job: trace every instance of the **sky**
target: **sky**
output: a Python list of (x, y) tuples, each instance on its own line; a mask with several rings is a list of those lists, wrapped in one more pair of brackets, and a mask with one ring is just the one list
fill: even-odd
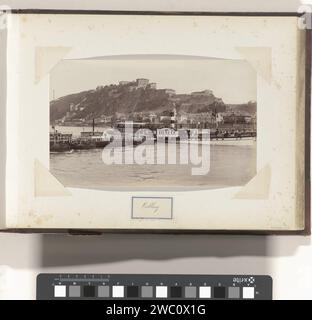
[(222, 99), (226, 103), (244, 103), (252, 100), (256, 100), (256, 73), (246, 61), (214, 59), (192, 58), (180, 58), (176, 59), (168, 58), (118, 58), (102, 59), (61, 60), (54, 68), (50, 74), (50, 99), (52, 100), (70, 94), (94, 89), (98, 86), (117, 84), (120, 80), (132, 81), (138, 78), (146, 78), (153, 82), (157, 82), (157, 88), (168, 88), (176, 90), (176, 93), (190, 93), (194, 91), (200, 91), (208, 89), (212, 90), (215, 96)]

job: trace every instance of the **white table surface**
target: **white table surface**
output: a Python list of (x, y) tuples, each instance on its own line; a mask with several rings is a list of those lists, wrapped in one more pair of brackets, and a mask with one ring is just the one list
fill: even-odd
[(175, 235), (121, 235), (85, 236), (0, 234), (0, 297), (10, 299), (35, 299), (35, 277), (39, 272), (74, 273), (131, 273), (230, 274), (261, 274), (273, 276), (274, 294), (274, 299), (312, 299), (312, 249), (310, 237), (294, 236), (241, 236)]

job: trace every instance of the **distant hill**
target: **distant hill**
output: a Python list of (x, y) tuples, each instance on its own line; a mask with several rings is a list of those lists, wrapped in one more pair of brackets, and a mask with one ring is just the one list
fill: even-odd
[[(147, 113), (152, 112), (158, 114), (171, 110), (175, 107), (178, 112), (192, 113), (196, 113), (212, 111), (217, 112), (224, 112), (228, 108), (241, 110), (245, 112), (255, 112), (255, 105), (244, 104), (240, 105), (231, 105), (227, 106), (221, 99), (217, 97), (209, 90), (187, 94), (175, 94), (173, 90), (165, 89), (157, 89), (148, 85), (139, 87), (135, 81), (133, 82), (126, 82), (122, 84), (97, 87), (95, 90), (91, 90), (65, 96), (50, 102), (50, 119), (52, 123), (56, 120), (60, 119), (67, 115), (73, 119), (83, 119), (87, 120), (104, 116), (109, 116), (117, 114), (122, 114), (129, 115), (133, 113), (140, 112)], [(75, 111), (69, 114), (70, 106), (74, 107)]]
[(232, 112), (230, 111), (237, 112), (246, 113), (252, 115), (256, 114), (257, 108), (257, 103), (254, 101), (250, 101), (244, 104), (228, 104), (227, 107), (227, 111)]

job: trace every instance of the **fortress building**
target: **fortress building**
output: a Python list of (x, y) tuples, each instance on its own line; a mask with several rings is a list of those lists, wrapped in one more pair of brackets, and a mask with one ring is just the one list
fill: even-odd
[(149, 80), (144, 78), (140, 78), (136, 79), (136, 82), (137, 88), (146, 88), (149, 83)]

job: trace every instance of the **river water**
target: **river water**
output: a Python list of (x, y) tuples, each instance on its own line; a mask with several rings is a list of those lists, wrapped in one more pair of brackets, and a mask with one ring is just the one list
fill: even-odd
[[(182, 189), (208, 189), (244, 185), (256, 174), (256, 141), (251, 141), (244, 143), (234, 141), (231, 143), (221, 143), (210, 146), (209, 161), (210, 159), (210, 168), (208, 173), (204, 175), (192, 175), (192, 168), (199, 167), (191, 163), (185, 164), (180, 164), (179, 158), (181, 145), (175, 145), (176, 150), (166, 150), (166, 160), (169, 154), (176, 153), (177, 164), (105, 164), (102, 160), (102, 149), (82, 150), (73, 151), (68, 153), (58, 153), (50, 155), (50, 170), (63, 185), (70, 187), (74, 187), (105, 190), (125, 188), (150, 190), (156, 190), (164, 188)], [(124, 156), (128, 149), (115, 149), (115, 152)], [(149, 150), (151, 155), (155, 154), (155, 163), (156, 161), (156, 151)], [(168, 149), (168, 144), (164, 146)], [(147, 148), (153, 148), (152, 145)], [(208, 152), (206, 149), (202, 152)]]

